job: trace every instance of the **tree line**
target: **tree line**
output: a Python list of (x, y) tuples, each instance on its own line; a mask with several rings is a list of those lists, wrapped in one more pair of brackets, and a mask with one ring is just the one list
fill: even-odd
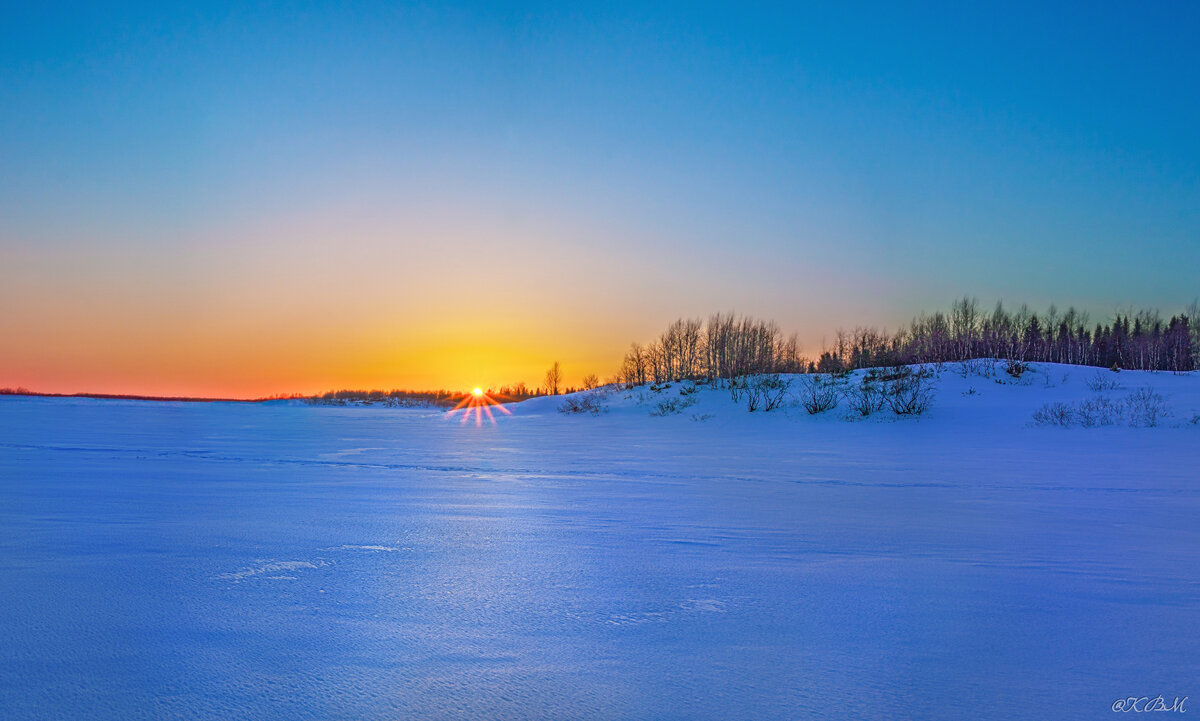
[[(420, 406), (453, 407), (469, 393), (459, 390), (448, 390), (444, 389), (429, 391), (403, 389), (383, 390), (369, 390), (341, 389), (309, 396), (292, 395), (288, 397), (301, 399), (312, 405), (344, 405), (365, 403), (392, 406)], [(547, 394), (546, 390), (539, 388), (532, 388), (521, 382), (496, 389), (489, 387), (484, 392), (499, 402), (520, 401)]]
[(795, 333), (785, 337), (774, 322), (731, 314), (715, 314), (706, 319), (677, 319), (658, 338), (647, 344), (633, 343), (625, 355), (618, 373), (619, 381), (633, 385), (688, 379), (709, 381), (770, 373), (834, 373), (857, 369), (990, 358), (1022, 362), (1047, 362), (1126, 369), (1184, 372), (1200, 368), (1200, 307), (1194, 302), (1186, 311), (1164, 318), (1156, 309), (1119, 313), (1108, 323), (1090, 323), (1087, 313), (1071, 307), (1062, 312), (1053, 305), (1042, 314), (1023, 306), (1011, 312), (1000, 301), (989, 311), (982, 309), (977, 299), (965, 297), (954, 302), (949, 312), (924, 313), (894, 333), (861, 327), (850, 331), (838, 330), (834, 342), (813, 360), (801, 356)]
[(804, 372), (806, 362), (800, 354), (796, 334), (784, 338), (775, 323), (731, 314), (717, 314), (710, 316), (705, 323), (698, 319), (681, 319), (674, 322), (654, 341), (645, 345), (634, 342), (626, 354), (618, 375), (623, 382), (635, 385), (685, 379), (715, 379), (776, 372)]

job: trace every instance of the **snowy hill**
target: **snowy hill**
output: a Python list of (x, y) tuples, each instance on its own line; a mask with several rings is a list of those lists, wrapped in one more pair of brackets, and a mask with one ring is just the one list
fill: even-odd
[[(844, 421), (873, 423), (916, 420), (926, 426), (964, 432), (972, 428), (996, 428), (1031, 425), (1038, 410), (1048, 404), (1060, 403), (1077, 406), (1101, 396), (1118, 402), (1144, 388), (1161, 396), (1165, 414), (1156, 425), (1162, 426), (1191, 425), (1200, 414), (1200, 372), (1175, 374), (1163, 372), (1119, 371), (1060, 364), (1031, 364), (1019, 378), (1005, 373), (1005, 362), (979, 362), (966, 364), (956, 363), (925, 367), (935, 394), (928, 411), (916, 417), (897, 417), (886, 408), (866, 419), (842, 401), (836, 408), (812, 416), (799, 405), (805, 375), (782, 375), (790, 384), (787, 406), (771, 413), (748, 413), (744, 403), (733, 402), (729, 390), (686, 381), (621, 390), (610, 387), (566, 396), (537, 398), (512, 406), (515, 416), (537, 416), (556, 412), (566, 398), (596, 395), (602, 404), (604, 414), (622, 418), (650, 417), (661, 402), (691, 397), (686, 391), (695, 387), (694, 404), (662, 417), (720, 423), (766, 423), (758, 417), (769, 416), (804, 424)], [(839, 382), (839, 387), (852, 388), (860, 384), (867, 371), (854, 371)], [(1128, 418), (1115, 417), (1110, 425), (1129, 426)]]

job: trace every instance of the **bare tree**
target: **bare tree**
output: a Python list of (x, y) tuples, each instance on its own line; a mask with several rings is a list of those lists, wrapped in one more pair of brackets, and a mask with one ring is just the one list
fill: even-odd
[(637, 386), (645, 385), (647, 381), (649, 359), (645, 350), (639, 343), (631, 343), (630, 350), (626, 353), (622, 374), (626, 383)]
[(1200, 300), (1194, 300), (1186, 310), (1186, 316), (1189, 321), (1189, 338), (1193, 360), (1193, 367), (1200, 368)]
[(701, 335), (702, 323), (699, 319), (678, 319), (670, 325), (660, 337), (656, 345), (659, 356), (660, 371), (656, 371), (656, 381), (666, 381), (699, 378), (702, 361)]
[(800, 352), (800, 345), (797, 333), (792, 333), (788, 338), (781, 343), (777, 352), (778, 357), (777, 360), (778, 371), (788, 373), (796, 373), (801, 372), (805, 364)]
[(591, 390), (597, 388), (600, 384), (598, 376), (595, 373), (591, 373), (584, 376), (582, 380), (582, 386), (584, 390)]
[(672, 328), (677, 349), (678, 365), (678, 376), (683, 379), (696, 379), (701, 375), (702, 359), (702, 338), (701, 334), (702, 322), (698, 319), (681, 319), (674, 324)]
[(547, 370), (545, 377), (545, 386), (548, 395), (558, 395), (560, 392), (560, 388), (563, 378), (560, 363), (556, 360), (551, 367)]
[(961, 300), (956, 301), (952, 304), (951, 317), (951, 336), (954, 340), (955, 347), (954, 352), (958, 359), (964, 359), (970, 356), (981, 322), (981, 315), (977, 298), (964, 296)]

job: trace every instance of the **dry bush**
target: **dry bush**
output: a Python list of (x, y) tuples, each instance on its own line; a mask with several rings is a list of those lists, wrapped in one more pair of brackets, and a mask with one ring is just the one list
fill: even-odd
[(1066, 427), (1077, 423), (1086, 428), (1113, 425), (1123, 422), (1133, 427), (1155, 427), (1170, 413), (1164, 397), (1149, 387), (1143, 387), (1118, 401), (1106, 396), (1086, 400), (1076, 405), (1059, 402), (1045, 405), (1034, 414), (1033, 421), (1038, 425), (1054, 425)]
[(745, 395), (748, 411), (753, 412), (761, 407), (764, 412), (769, 412), (781, 406), (787, 397), (787, 393), (791, 385), (791, 380), (782, 378), (779, 374), (764, 374), (751, 379), (745, 386)]
[(832, 377), (814, 374), (805, 376), (802, 380), (799, 395), (801, 404), (809, 414), (819, 414), (835, 408), (838, 404), (840, 395), (837, 383)]
[(1105, 396), (1084, 401), (1080, 403), (1074, 412), (1075, 419), (1084, 427), (1106, 426), (1115, 424), (1122, 414), (1122, 405)]
[(1107, 375), (1102, 371), (1098, 371), (1085, 382), (1088, 389), (1094, 392), (1106, 392), (1118, 390), (1121, 387), (1119, 381), (1112, 375)]
[(895, 415), (921, 415), (930, 407), (934, 393), (933, 380), (930, 374), (924, 370), (915, 371), (905, 366), (903, 369), (897, 369), (890, 375), (885, 377), (885, 402)]
[(1034, 413), (1033, 420), (1036, 425), (1068, 427), (1072, 424), (1074, 413), (1072, 407), (1068, 404), (1061, 401), (1044, 405)]
[(1169, 414), (1164, 397), (1147, 386), (1136, 390), (1124, 399), (1127, 420), (1130, 426), (1139, 427), (1153, 427), (1159, 425), (1160, 421)]
[(584, 393), (566, 397), (557, 409), (561, 413), (570, 415), (577, 414), (590, 414), (597, 415), (608, 411), (607, 407), (603, 402), (603, 397), (597, 393)]
[(686, 409), (694, 405), (698, 402), (698, 397), (693, 395), (678, 397), (668, 397), (658, 402), (650, 411), (650, 415), (657, 417), (680, 414)]
[(985, 378), (992, 378), (995, 373), (995, 364), (991, 359), (985, 358), (972, 358), (963, 361), (959, 366), (959, 374), (964, 378), (971, 376), (977, 376)]
[(882, 410), (886, 404), (885, 387), (878, 382), (876, 373), (868, 372), (857, 386), (849, 386), (842, 391), (842, 395), (849, 408), (860, 416), (866, 417), (877, 411)]

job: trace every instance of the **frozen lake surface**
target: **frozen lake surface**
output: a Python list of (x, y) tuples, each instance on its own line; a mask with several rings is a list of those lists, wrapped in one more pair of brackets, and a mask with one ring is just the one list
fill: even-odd
[(1200, 376), (1121, 373), (1127, 390), (1148, 383), (1167, 397), (1173, 415), (1158, 428), (1059, 429), (1028, 424), (1042, 402), (1086, 398), (1089, 369), (1043, 366), (1024, 386), (944, 373), (933, 410), (920, 420), (842, 420), (843, 408), (818, 418), (799, 411), (747, 414), (716, 390), (679, 416), (655, 418), (635, 398), (613, 395), (611, 412), (595, 417), (563, 417), (550, 400), (532, 401), (480, 428), (425, 410), (0, 398), (0, 716), (6, 719), (922, 719), (1105, 718), (1118, 696), (1193, 696), (1200, 712), (1200, 430)]

